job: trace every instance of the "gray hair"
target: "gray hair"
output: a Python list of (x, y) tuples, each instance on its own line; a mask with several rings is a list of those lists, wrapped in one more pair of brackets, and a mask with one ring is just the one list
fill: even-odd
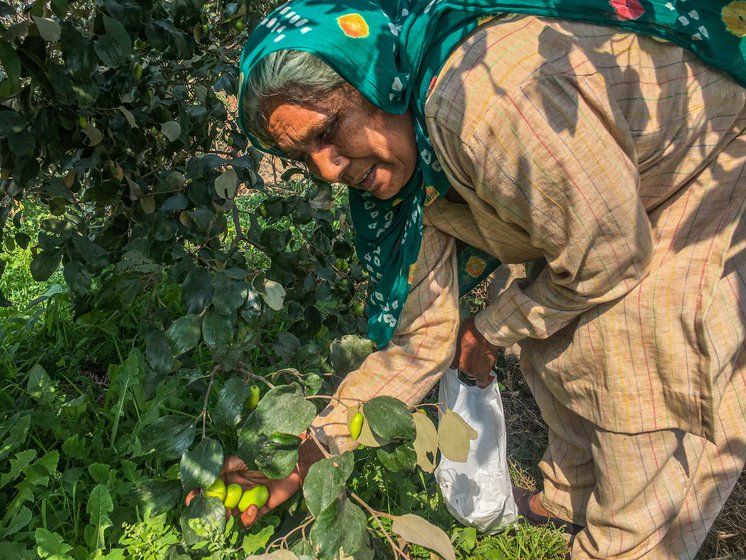
[(246, 78), (242, 107), (243, 122), (248, 132), (268, 146), (274, 146), (275, 142), (267, 131), (267, 103), (274, 97), (293, 104), (304, 105), (316, 102), (328, 95), (333, 91), (345, 84), (344, 79), (318, 57), (306, 51), (290, 50), (274, 51), (260, 60)]

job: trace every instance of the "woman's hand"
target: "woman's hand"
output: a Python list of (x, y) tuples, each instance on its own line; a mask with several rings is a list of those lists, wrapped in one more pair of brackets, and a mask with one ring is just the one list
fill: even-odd
[[(243, 461), (237, 456), (226, 456), (219, 475), (226, 484), (237, 483), (246, 491), (260, 484), (266, 486), (269, 492), (269, 497), (265, 505), (258, 509), (255, 505), (249, 506), (242, 514), (237, 507), (230, 509), (226, 509), (226, 516), (235, 515), (240, 515), (240, 519), (245, 528), (253, 525), (258, 519), (286, 501), (298, 491), (311, 465), (324, 456), (314, 441), (309, 438), (304, 440), (299, 451), (299, 461), (295, 470), (285, 478), (277, 480), (268, 479), (261, 472), (249, 470)], [(186, 505), (199, 494), (200, 490), (191, 490), (186, 497)]]
[(483, 337), (476, 328), (473, 316), (461, 321), (458, 336), (456, 353), (451, 367), (458, 369), (476, 380), (477, 386), (485, 389), (493, 380), (492, 369), (498, 355), (499, 347), (493, 345)]

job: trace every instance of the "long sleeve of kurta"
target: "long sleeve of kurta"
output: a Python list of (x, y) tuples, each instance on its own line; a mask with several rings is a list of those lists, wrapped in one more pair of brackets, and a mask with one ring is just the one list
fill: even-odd
[(328, 446), (342, 452), (358, 445), (349, 436), (347, 425), (347, 407), (384, 395), (395, 397), (410, 405), (417, 404), (436, 383), (453, 359), (459, 320), (457, 277), (455, 275), (455, 254), (454, 239), (427, 226), (423, 232), (422, 247), (415, 267), (411, 289), (392, 340), (385, 348), (368, 356), (359, 369), (349, 373), (340, 385), (330, 406), (317, 417), (313, 426)]
[[(593, 306), (624, 296), (645, 277), (652, 253), (651, 226), (638, 192), (639, 176), (633, 142), (616, 105), (607, 96), (603, 77), (596, 73), (567, 72), (548, 63), (529, 75), (506, 61), (504, 71), (473, 63), (468, 59), (481, 55), (478, 46), (457, 53), (442, 72), (427, 105), (428, 128), (435, 149), (454, 186), (467, 201), (472, 213), (472, 228), (477, 227), (490, 249), (505, 260), (500, 247), (506, 247), (508, 262), (530, 259), (535, 249), (548, 263), (534, 282), (515, 282), (476, 317), (476, 326), (491, 343), (506, 346), (525, 338), (546, 339)], [(524, 258), (505, 242), (505, 227), (512, 227), (527, 246)], [(580, 68), (591, 70), (579, 51), (574, 61)], [(500, 231), (490, 231), (490, 223), (502, 223)]]

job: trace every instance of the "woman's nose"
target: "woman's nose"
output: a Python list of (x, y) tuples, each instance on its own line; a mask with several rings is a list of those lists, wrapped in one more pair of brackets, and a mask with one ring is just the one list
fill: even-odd
[(341, 182), (345, 171), (350, 163), (349, 159), (339, 153), (335, 147), (331, 146), (325, 146), (309, 153), (309, 167), (312, 172), (327, 182)]

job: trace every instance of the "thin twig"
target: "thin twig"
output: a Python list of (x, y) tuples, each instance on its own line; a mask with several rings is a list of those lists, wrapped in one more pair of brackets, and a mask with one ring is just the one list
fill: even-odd
[(282, 550), (282, 545), (289, 549), (288, 542), (288, 538), (294, 533), (300, 530), (305, 536), (304, 531), (307, 526), (313, 522), (313, 517), (309, 515), (306, 518), (303, 523), (292, 529), (285, 535), (276, 539), (269, 544), (266, 548), (268, 550), (271, 548), (276, 547)]
[(275, 389), (275, 385), (273, 384), (264, 377), (258, 375), (251, 372), (245, 364), (239, 362), (239, 368), (240, 372), (250, 378), (263, 383), (271, 389)]
[(329, 458), (332, 456), (321, 443), (318, 439), (313, 430), (309, 430), (308, 433), (311, 439), (312, 439), (324, 456), (325, 458)]
[(376, 522), (391, 546), (394, 553), (406, 559), (411, 560), (409, 556), (396, 544), (390, 536), (388, 531), (386, 530), (381, 521), (379, 515), (391, 519), (394, 517), (382, 512), (378, 512), (374, 510), (363, 500), (359, 496), (353, 492), (349, 491), (349, 495), (359, 503), (363, 508), (369, 512)]
[(216, 373), (220, 367), (219, 365), (216, 365), (211, 372), (207, 390), (205, 396), (201, 415), (202, 417), (202, 438), (204, 439), (206, 436), (206, 422), (207, 406), (212, 385), (213, 385), (214, 379)]

